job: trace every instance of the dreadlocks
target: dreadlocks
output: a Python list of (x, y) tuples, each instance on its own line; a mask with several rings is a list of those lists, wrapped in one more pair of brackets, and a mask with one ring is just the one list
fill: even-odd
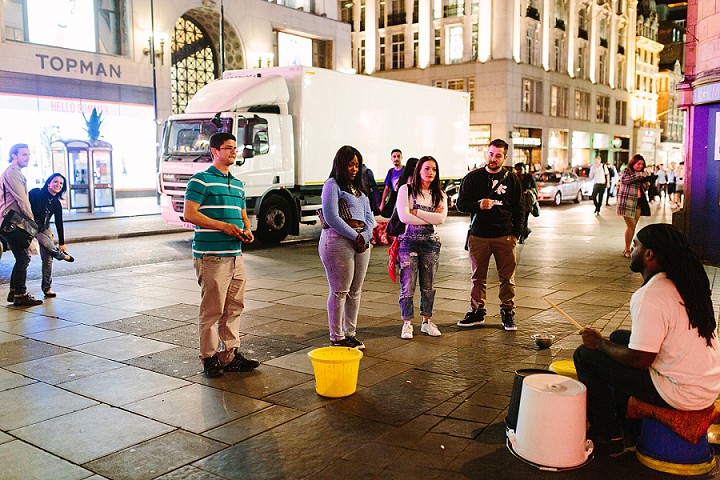
[(683, 233), (671, 225), (667, 224), (651, 224), (640, 230), (637, 234), (638, 240), (647, 248), (653, 250), (658, 263), (663, 269), (666, 275), (675, 285), (682, 299), (690, 321), (690, 328), (696, 328), (700, 337), (706, 339), (707, 346), (711, 346), (711, 341), (715, 334), (716, 322), (713, 309), (709, 280), (702, 264), (696, 254), (691, 250), (690, 245)]

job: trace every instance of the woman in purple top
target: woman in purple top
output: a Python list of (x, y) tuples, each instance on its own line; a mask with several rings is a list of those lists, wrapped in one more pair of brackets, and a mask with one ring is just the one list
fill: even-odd
[(324, 183), (322, 193), (322, 212), (328, 227), (322, 230), (318, 248), (320, 257), (325, 269), (329, 287), (329, 294), (327, 304), (330, 339), (333, 346), (344, 346), (361, 350), (365, 348), (364, 344), (356, 338), (357, 317), (359, 312), (361, 292), (370, 257), (370, 241), (375, 224), (374, 215), (360, 174), (363, 160), (359, 151), (352, 146), (343, 146), (337, 152), (333, 162), (333, 167), (328, 180)]

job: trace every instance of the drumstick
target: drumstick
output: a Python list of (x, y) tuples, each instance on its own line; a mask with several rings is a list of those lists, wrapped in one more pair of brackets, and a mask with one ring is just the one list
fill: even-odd
[(580, 330), (584, 329), (585, 328), (581, 325), (561, 309), (555, 304), (551, 301), (546, 298), (545, 297), (545, 301), (567, 319), (575, 326)]

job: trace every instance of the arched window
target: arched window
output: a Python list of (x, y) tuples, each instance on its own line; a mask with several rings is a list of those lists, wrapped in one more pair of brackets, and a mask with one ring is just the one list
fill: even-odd
[(202, 28), (187, 16), (183, 16), (176, 22), (171, 44), (172, 52), (171, 83), (173, 113), (182, 113), (185, 109), (188, 102), (199, 89), (217, 77), (217, 69), (213, 47), (207, 34)]

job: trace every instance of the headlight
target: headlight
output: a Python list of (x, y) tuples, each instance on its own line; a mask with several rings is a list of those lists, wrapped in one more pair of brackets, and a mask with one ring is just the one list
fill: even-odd
[(555, 188), (551, 186), (546, 186), (548, 187), (543, 187), (540, 189), (539, 190), (540, 193), (547, 194), (552, 194), (555, 190)]
[(164, 182), (176, 182), (176, 176), (173, 174), (167, 173), (163, 173), (163, 175), (162, 177)]

